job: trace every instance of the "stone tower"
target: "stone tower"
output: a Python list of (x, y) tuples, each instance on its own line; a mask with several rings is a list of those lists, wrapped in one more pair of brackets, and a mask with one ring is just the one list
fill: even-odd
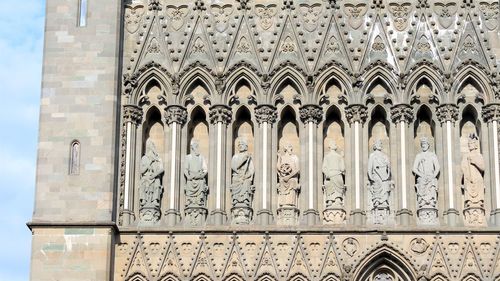
[(500, 165), (499, 161), (500, 81), (499, 1), (493, 0), (476, 1), (418, 0), (203, 0), (187, 1), (159, 0), (47, 0), (47, 12), (35, 212), (29, 226), (33, 234), (31, 280), (96, 280), (131, 281), (217, 280), (440, 281), (500, 281)]

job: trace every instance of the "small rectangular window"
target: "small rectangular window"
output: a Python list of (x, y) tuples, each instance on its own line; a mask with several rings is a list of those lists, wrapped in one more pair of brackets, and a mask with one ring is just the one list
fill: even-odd
[(81, 27), (85, 27), (87, 24), (87, 4), (88, 0), (78, 0), (79, 2), (78, 21), (78, 26)]

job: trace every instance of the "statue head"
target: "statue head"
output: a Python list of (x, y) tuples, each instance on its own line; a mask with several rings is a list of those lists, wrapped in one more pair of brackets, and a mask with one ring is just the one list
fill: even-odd
[(473, 133), (469, 135), (468, 144), (469, 151), (473, 151), (477, 149), (478, 149), (478, 136), (474, 133)]
[(154, 143), (151, 139), (147, 139), (146, 144), (146, 150), (145, 154), (149, 156), (157, 156), (157, 153), (156, 148)]
[(248, 150), (248, 144), (246, 140), (242, 138), (238, 142), (238, 151), (240, 152), (244, 152)]
[(329, 144), (329, 146), (328, 146), (331, 152), (332, 151), (337, 151), (338, 147), (335, 141), (330, 141)]
[(293, 146), (290, 144), (292, 143), (286, 142), (283, 145), (283, 152), (286, 154), (291, 154), (293, 151)]
[(195, 155), (199, 155), (200, 154), (199, 151), (199, 144), (197, 140), (193, 139), (192, 141), (191, 139), (191, 153)]
[(422, 151), (426, 152), (427, 151), (429, 150), (430, 146), (428, 139), (426, 137), (422, 137), (420, 140), (420, 145), (422, 149)]
[(375, 141), (373, 145), (373, 150), (376, 151), (381, 151), (382, 149), (382, 141), (378, 139), (378, 140)]

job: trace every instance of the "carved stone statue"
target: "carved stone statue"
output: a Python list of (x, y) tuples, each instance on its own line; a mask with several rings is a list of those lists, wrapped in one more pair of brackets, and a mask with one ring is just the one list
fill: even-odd
[(345, 219), (344, 201), (345, 197), (346, 189), (344, 182), (345, 166), (343, 155), (337, 152), (337, 147), (336, 143), (332, 141), (329, 146), (330, 152), (324, 156), (322, 169), (324, 176), (324, 183), (323, 188), (325, 204), (325, 211), (323, 212), (325, 223), (343, 223)]
[(413, 167), (413, 172), (416, 177), (416, 185), (415, 185), (417, 197), (417, 215), (421, 224), (434, 224), (438, 223), (437, 197), (438, 197), (438, 182), (437, 178), (440, 171), (440, 167), (437, 156), (434, 152), (429, 151), (430, 146), (427, 138), (422, 138), (420, 144), (422, 151), (416, 155)]
[(159, 221), (161, 213), (160, 206), (163, 190), (162, 181), (161, 179), (164, 172), (163, 164), (158, 154), (154, 142), (149, 139), (146, 142), (146, 150), (145, 155), (141, 158), (140, 169), (139, 203), (139, 212), (141, 221), (146, 222), (155, 222)]
[(185, 194), (186, 198), (186, 202), (185, 206), (186, 210), (186, 219), (189, 224), (194, 225), (200, 225), (205, 219), (207, 214), (206, 203), (208, 191), (208, 187), (206, 182), (207, 172), (207, 164), (204, 156), (199, 153), (199, 144), (195, 139), (191, 143), (191, 153), (185, 157), (185, 167), (184, 174), (186, 178)]
[(233, 156), (231, 165), (232, 173), (232, 184), (230, 188), (232, 199), (232, 204), (233, 224), (249, 224), (253, 214), (252, 205), (255, 188), (253, 184), (254, 175), (255, 171), (252, 157), (248, 151), (248, 145), (246, 140), (240, 139), (238, 143), (238, 152)]
[(468, 146), (469, 151), (463, 158), (461, 164), (462, 174), (463, 172), (462, 181), (463, 185), (462, 187), (464, 195), (464, 204), (465, 202), (464, 210), (465, 222), (469, 225), (481, 225), (485, 224), (485, 214), (484, 205), (485, 193), (484, 176), (485, 164), (484, 159), (479, 150), (478, 138), (475, 134), (469, 135)]
[(380, 140), (376, 140), (373, 146), (373, 152), (370, 154), (368, 162), (368, 178), (369, 182), (368, 187), (371, 201), (372, 221), (375, 224), (382, 224), (386, 223), (390, 214), (390, 196), (393, 189), (393, 185), (390, 163), (388, 156), (382, 152), (382, 143)]
[(292, 144), (286, 143), (281, 154), (278, 155), (277, 167), (278, 179), (278, 223), (283, 224), (293, 224), (296, 222), (298, 215), (297, 202), (298, 204), (298, 195), (300, 191), (299, 176), (300, 172), (299, 161), (297, 155), (293, 154), (293, 149)]

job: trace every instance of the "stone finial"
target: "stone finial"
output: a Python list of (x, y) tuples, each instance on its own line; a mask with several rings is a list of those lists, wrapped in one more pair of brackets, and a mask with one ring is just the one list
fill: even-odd
[(257, 122), (260, 124), (266, 122), (270, 124), (274, 124), (276, 122), (277, 118), (277, 111), (275, 107), (271, 105), (263, 104), (262, 105), (258, 105), (255, 110), (255, 114)]
[(220, 122), (224, 124), (228, 124), (231, 122), (232, 118), (232, 114), (231, 109), (228, 105), (219, 104), (211, 107), (210, 106), (209, 119), (212, 124), (216, 124)]
[(300, 118), (304, 124), (311, 122), (317, 124), (321, 122), (323, 118), (323, 111), (321, 107), (317, 105), (311, 104), (307, 105), (303, 105), (299, 110)]
[(367, 112), (367, 107), (361, 104), (353, 104), (346, 107), (346, 117), (349, 123), (352, 124), (356, 122), (358, 122), (362, 124), (366, 121), (368, 115)]
[(444, 123), (448, 121), (453, 122), (454, 122), (459, 119), (458, 118), (458, 106), (454, 104), (443, 104), (437, 108), (437, 117), (439, 121), (439, 122)]
[(150, 0), (149, 3), (149, 10), (154, 11), (160, 11), (162, 10), (160, 2), (160, 0)]
[(237, 0), (240, 4), (241, 5), (237, 8), (240, 10), (244, 10), (242, 11), (249, 10), (250, 10), (249, 1), (250, 0)]
[(413, 120), (413, 108), (408, 104), (397, 104), (391, 108), (391, 116), (392, 120), (394, 123), (398, 123), (402, 121), (408, 124), (412, 122)]
[(496, 122), (500, 121), (500, 103), (492, 103), (484, 106), (483, 105), (482, 114), (483, 118), (485, 122), (490, 123), (488, 122), (498, 121)]
[(170, 124), (174, 122), (180, 124), (182, 127), (187, 121), (187, 111), (183, 106), (177, 105), (171, 105), (166, 108), (165, 113), (165, 117), (168, 124)]
[(123, 120), (126, 122), (132, 122), (133, 124), (137, 125), (142, 122), (143, 113), (142, 109), (140, 107), (133, 105), (125, 105), (123, 108)]
[(205, 4), (203, 0), (196, 0), (195, 3), (194, 10), (197, 11), (202, 11), (206, 10), (206, 8)]

